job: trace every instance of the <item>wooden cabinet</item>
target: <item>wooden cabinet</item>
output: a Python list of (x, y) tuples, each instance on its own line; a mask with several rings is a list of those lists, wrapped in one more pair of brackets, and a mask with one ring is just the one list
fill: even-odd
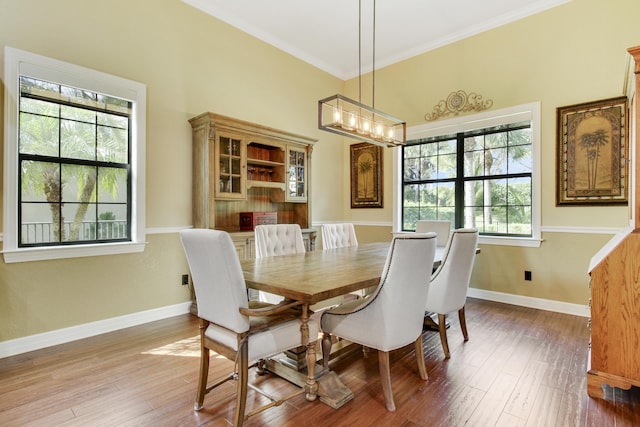
[(588, 393), (591, 397), (604, 398), (602, 384), (627, 389), (633, 386), (640, 386), (640, 358), (638, 354), (640, 339), (640, 288), (638, 284), (638, 273), (640, 269), (640, 230), (627, 227), (610, 240), (592, 259), (590, 269), (591, 303), (591, 340), (590, 357), (587, 377)]
[(301, 227), (309, 249), (313, 249), (315, 234), (311, 228), (311, 179), (312, 149), (316, 139), (208, 112), (188, 120), (192, 127), (193, 175), (192, 214), (194, 227), (219, 229), (230, 232), (242, 259), (253, 257), (253, 232), (240, 232), (239, 212), (277, 212), (277, 223), (297, 223)]
[(626, 91), (629, 102), (629, 124), (630, 165), (629, 200), (630, 224), (611, 239), (592, 259), (589, 267), (591, 294), (590, 308), (591, 312), (591, 338), (587, 379), (589, 397), (604, 398), (602, 385), (628, 389), (632, 386), (640, 386), (640, 298), (639, 274), (640, 270), (640, 204), (638, 194), (640, 188), (638, 181), (640, 162), (638, 158), (638, 143), (640, 106), (636, 95), (640, 89), (640, 47), (629, 49), (630, 57), (630, 65)]

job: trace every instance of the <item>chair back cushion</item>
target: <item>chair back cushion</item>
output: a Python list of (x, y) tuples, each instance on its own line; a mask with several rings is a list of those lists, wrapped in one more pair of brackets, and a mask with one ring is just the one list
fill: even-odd
[(353, 224), (349, 223), (338, 223), (336, 224), (326, 224), (322, 225), (322, 243), (324, 249), (340, 248), (342, 247), (357, 246), (358, 243)]
[(424, 310), (433, 264), (436, 242), (436, 233), (416, 234), (409, 233), (393, 237), (382, 274), (380, 283), (374, 293), (367, 298), (346, 303), (322, 314), (321, 325), (323, 330), (366, 346), (385, 351), (393, 350), (414, 342), (422, 331)]
[(248, 307), (248, 302), (246, 286), (236, 250), (228, 233), (222, 231), (207, 229), (188, 229), (180, 231), (180, 238), (184, 249), (191, 273), (197, 301), (198, 316), (209, 321), (238, 333), (245, 332), (249, 329), (249, 319), (239, 313), (239, 307)]
[(305, 252), (304, 242), (299, 224), (273, 224), (271, 225), (259, 225), (255, 227), (255, 246), (256, 258), (285, 255)]
[(435, 232), (437, 236), (437, 241), (436, 245), (440, 247), (446, 246), (450, 236), (451, 230), (451, 221), (447, 220), (418, 220), (416, 223), (416, 232), (418, 233)]
[(475, 229), (457, 229), (452, 232), (451, 238), (443, 256), (441, 264), (433, 275), (427, 300), (426, 310), (442, 314), (446, 314), (460, 309), (465, 305), (467, 293), (476, 253), (479, 232)]

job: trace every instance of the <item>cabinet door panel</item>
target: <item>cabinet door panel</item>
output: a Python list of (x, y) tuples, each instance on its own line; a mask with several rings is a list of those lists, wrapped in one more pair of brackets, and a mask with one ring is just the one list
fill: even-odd
[(288, 147), (287, 175), (286, 192), (286, 200), (293, 202), (307, 202), (307, 197), (308, 165), (307, 160), (307, 154), (304, 149)]
[(244, 138), (237, 135), (219, 132), (216, 136), (215, 153), (215, 159), (212, 165), (215, 169), (214, 180), (213, 184), (214, 194), (216, 199), (246, 199), (246, 189), (244, 173), (246, 169), (246, 142)]

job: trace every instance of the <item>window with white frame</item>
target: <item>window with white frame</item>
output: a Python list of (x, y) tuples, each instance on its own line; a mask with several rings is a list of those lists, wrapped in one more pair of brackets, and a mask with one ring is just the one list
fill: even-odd
[(483, 243), (498, 243), (530, 245), (538, 245), (540, 238), (539, 213), (539, 104), (528, 104), (519, 107), (465, 117), (408, 129), (407, 144), (400, 149), (397, 229), (401, 231), (413, 231), (417, 220), (450, 220), (455, 228), (478, 228)]
[(146, 88), (142, 84), (12, 48), (5, 48), (5, 187), (4, 256), (6, 262), (23, 261), (141, 251), (144, 246), (144, 155)]

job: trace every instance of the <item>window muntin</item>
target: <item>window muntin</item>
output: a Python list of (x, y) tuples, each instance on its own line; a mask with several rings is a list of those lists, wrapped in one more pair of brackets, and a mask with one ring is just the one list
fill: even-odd
[[(146, 85), (137, 82), (9, 47), (4, 47), (5, 124), (4, 129), (4, 201), (3, 254), (5, 263), (102, 255), (142, 252), (145, 246), (145, 152), (146, 130)], [(55, 214), (67, 218), (91, 216), (91, 222), (85, 228), (83, 237), (67, 234), (66, 240), (51, 243), (50, 234), (38, 237), (23, 234), (21, 223), (23, 214), (45, 217), (53, 224), (54, 214), (43, 192), (39, 193), (23, 188), (22, 181), (31, 177), (23, 174), (22, 167), (54, 167), (49, 172), (59, 174), (59, 183), (72, 176), (75, 184), (56, 190), (62, 200)], [(40, 120), (41, 125), (47, 125), (47, 144), (31, 145), (26, 127), (29, 120), (34, 123)], [(84, 197), (78, 193), (77, 177), (96, 175), (96, 184)], [(21, 76), (41, 83), (32, 86), (30, 95), (22, 97)], [(77, 136), (85, 131), (95, 135), (89, 144), (79, 141)], [(87, 207), (86, 212), (76, 215), (80, 209)], [(47, 181), (40, 174), (40, 185)], [(24, 240), (35, 244), (21, 245)], [(111, 181), (100, 179), (108, 175)], [(118, 191), (114, 193), (113, 186), (118, 186)], [(21, 123), (24, 131), (20, 136)]]
[(131, 105), (128, 101), (37, 79), (20, 76), (19, 136), (19, 185), (21, 189), (18, 203), (20, 223), (18, 240), (20, 247), (88, 242), (130, 241), (130, 169), (129, 165)]
[(457, 227), (475, 227), (483, 235), (518, 237), (529, 237), (533, 236), (532, 223), (532, 185), (533, 159), (531, 121), (527, 121), (464, 132), (409, 141), (402, 151), (402, 231), (415, 230), (415, 221), (422, 219), (448, 219)]

